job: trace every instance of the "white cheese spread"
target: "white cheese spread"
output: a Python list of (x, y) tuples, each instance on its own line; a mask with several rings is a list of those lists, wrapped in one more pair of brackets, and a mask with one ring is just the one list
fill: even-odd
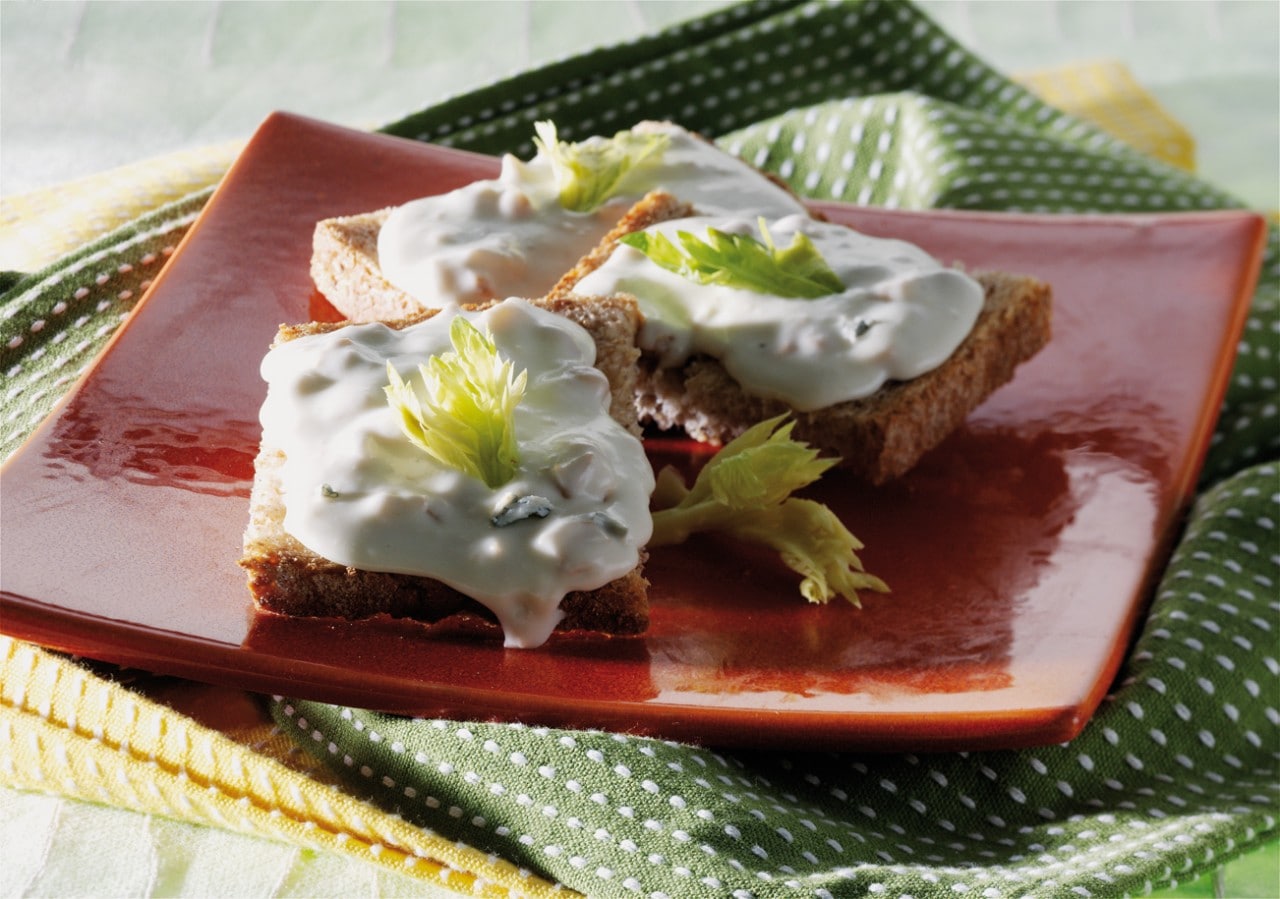
[(401, 331), (373, 322), (291, 340), (271, 349), (261, 366), (269, 391), (261, 412), (264, 442), (281, 448), (286, 458), (282, 473), (286, 530), (312, 551), (333, 562), (361, 569), (426, 576), (443, 582), (490, 608), (504, 628), (506, 646), (529, 647), (543, 643), (563, 616), (557, 605), (567, 592), (597, 588), (633, 570), (652, 529), (648, 503), (654, 479), (640, 441), (608, 415), (610, 392), (604, 375), (592, 366), (596, 347), (585, 329), (566, 319), (514, 298), (478, 313), (461, 313), (490, 335), (501, 354), (529, 376), (525, 394), (514, 415), (521, 459), (515, 478), (496, 489), (435, 461), (405, 437), (384, 393), (388, 360), (405, 379), (417, 378), (417, 364), (450, 349), (451, 314), (444, 313)]
[[(767, 224), (776, 246), (788, 246), (797, 231), (807, 234), (846, 290), (814, 299), (783, 298), (732, 287), (699, 283), (657, 265), (637, 249), (620, 244), (603, 264), (574, 288), (584, 295), (627, 293), (635, 295), (646, 321), (639, 338), (643, 349), (657, 354), (662, 366), (679, 366), (693, 354), (711, 355), (750, 394), (782, 400), (798, 411), (808, 411), (871, 395), (888, 381), (914, 379), (943, 363), (970, 332), (983, 305), (983, 289), (972, 277), (942, 265), (914, 244), (867, 236), (841, 225), (794, 214)], [(680, 231), (704, 237), (708, 228), (758, 236), (756, 218), (694, 217), (662, 223), (646, 230), (662, 232), (674, 240)]]
[(478, 181), (448, 193), (415, 200), (393, 209), (379, 231), (378, 264), (386, 280), (430, 308), (511, 296), (542, 296), (605, 236), (631, 205), (650, 191), (661, 188), (709, 215), (744, 210), (773, 217), (805, 212), (802, 202), (747, 164), (673, 124), (645, 122), (632, 129), (636, 133), (665, 135), (665, 149), (623, 175), (613, 198), (593, 212), (572, 212), (561, 207), (553, 162), (541, 152), (527, 163), (506, 154), (498, 179)]

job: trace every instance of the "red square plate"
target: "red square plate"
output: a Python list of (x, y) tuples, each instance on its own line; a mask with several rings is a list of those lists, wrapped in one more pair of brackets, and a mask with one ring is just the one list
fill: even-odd
[[(1255, 215), (1230, 212), (1168, 216), (1066, 217), (894, 212), (823, 203), (823, 213), (865, 231), (912, 240), (948, 262), (1034, 274), (1055, 286), (1055, 337), (1049, 346), (912, 473), (888, 487), (868, 488), (834, 474), (817, 491), (867, 544), (862, 558), (894, 591), (867, 598), (864, 609), (805, 604), (793, 576), (760, 552), (710, 538), (653, 552), (649, 568), (654, 606), (650, 633), (633, 640), (561, 635), (536, 651), (504, 650), (496, 634), (407, 623), (288, 620), (255, 613), (237, 561), (259, 431), (257, 411), (265, 392), (257, 367), (279, 323), (334, 315), (315, 294), (307, 272), (312, 228), (320, 218), (377, 209), (495, 174), (496, 160), (278, 114), (265, 122), (134, 314), (87, 376), (3, 471), (3, 632), (96, 659), (243, 688), (407, 713), (609, 728), (719, 744), (887, 749), (1008, 747), (1066, 740), (1081, 729), (1110, 685), (1189, 500), (1227, 380), (1258, 265), (1266, 225)], [(681, 458), (685, 447), (654, 442), (654, 459)]]

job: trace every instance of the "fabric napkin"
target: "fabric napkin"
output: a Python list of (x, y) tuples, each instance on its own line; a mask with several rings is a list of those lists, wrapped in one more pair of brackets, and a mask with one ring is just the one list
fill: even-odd
[[(10, 641), (3, 683), (5, 781), (352, 852), (381, 863), (422, 868), (429, 879), (464, 877), (466, 889), (536, 894), (559, 887), (594, 895), (1114, 895), (1184, 881), (1276, 836), (1280, 667), (1276, 662), (1277, 476), (1276, 340), (1280, 284), (1274, 227), (1265, 267), (1195, 507), (1124, 670), (1092, 724), (1071, 744), (1024, 751), (881, 757), (848, 754), (730, 753), (609, 733), (400, 718), (280, 697), (271, 704), (279, 728), (316, 758), (309, 766), (191, 729), (213, 761), (200, 768), (194, 747), (139, 744), (139, 727), (169, 728), (171, 719), (140, 697), (118, 725), (95, 730), (84, 701), (93, 675), (67, 676), (60, 658)], [(424, 111), (386, 128), (391, 133), (487, 152), (529, 153), (533, 120), (553, 117), (567, 139), (621, 128), (641, 118), (673, 118), (786, 178), (805, 196), (903, 207), (1106, 212), (1178, 211), (1239, 205), (1182, 169), (1158, 161), (1079, 118), (1064, 114), (970, 56), (911, 5), (871, 2), (745, 4), (623, 46), (574, 57)], [(0, 370), (5, 372), (2, 440), (6, 456), (60, 395), (128, 311), (209, 195), (201, 190), (119, 227), (34, 275), (9, 276), (0, 310)], [(143, 765), (136, 773), (96, 771), (95, 740)], [(70, 731), (88, 747), (59, 760), (60, 736)], [(31, 689), (53, 678), (74, 696)], [(171, 772), (145, 762), (180, 758)], [(1157, 111), (1147, 133), (1167, 127)]]

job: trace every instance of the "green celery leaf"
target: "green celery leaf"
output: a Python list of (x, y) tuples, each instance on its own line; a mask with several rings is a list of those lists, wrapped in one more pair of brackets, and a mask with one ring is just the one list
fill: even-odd
[(419, 385), (404, 381), (388, 361), (388, 386), (384, 388), (389, 403), (397, 414), (403, 433), (437, 462), (483, 480), (492, 489), (512, 480), (520, 461), (514, 425), (514, 412), (524, 394), (528, 372), (513, 373), (512, 363), (500, 355), (491, 337), (460, 315), (451, 322), (450, 335), (453, 350), (433, 357), (418, 366)]
[(551, 161), (560, 190), (559, 199), (563, 208), (578, 212), (591, 212), (610, 199), (627, 173), (651, 157), (661, 154), (670, 141), (664, 134), (638, 134), (628, 131), (620, 131), (612, 138), (581, 143), (560, 142), (554, 123), (547, 121), (535, 122), (535, 146)]
[(678, 244), (659, 231), (640, 231), (625, 235), (619, 240), (643, 253), (654, 263), (687, 279), (699, 283), (751, 290), (759, 293), (786, 298), (816, 298), (843, 291), (845, 287), (808, 236), (800, 232), (794, 233), (791, 244), (781, 249), (776, 247), (764, 221), (760, 218), (761, 241), (749, 235), (726, 232), (708, 227), (705, 240), (687, 231), (677, 231)]
[(651, 547), (682, 542), (695, 532), (718, 532), (775, 549), (787, 566), (803, 576), (799, 592), (811, 602), (824, 603), (838, 595), (859, 606), (858, 590), (889, 591), (882, 579), (866, 573), (856, 553), (863, 545), (826, 505), (790, 495), (820, 478), (837, 460), (819, 458), (815, 450), (791, 437), (794, 424), (779, 416), (757, 424), (721, 449), (702, 469), (689, 489), (670, 466), (660, 471), (655, 492)]

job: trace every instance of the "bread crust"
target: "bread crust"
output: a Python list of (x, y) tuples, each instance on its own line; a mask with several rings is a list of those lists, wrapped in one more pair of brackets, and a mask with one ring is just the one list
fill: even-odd
[(696, 214), (693, 206), (677, 199), (666, 191), (652, 191), (631, 207), (615, 226), (602, 238), (598, 244), (558, 281), (548, 294), (548, 298), (562, 301), (576, 296), (574, 289), (578, 282), (601, 266), (613, 252), (621, 238), (629, 234), (662, 222), (688, 217)]
[[(250, 513), (239, 564), (247, 573), (249, 589), (259, 609), (283, 615), (356, 619), (382, 615), (433, 622), (461, 614), (496, 620), (486, 607), (444, 583), (428, 577), (363, 570), (335, 563), (312, 552), (284, 529), (285, 509), (280, 475), (286, 456), (279, 448), (263, 444), (255, 461), (255, 477), (250, 496)], [(597, 345), (596, 365), (610, 379), (612, 408), (621, 424), (638, 434), (633, 400), (637, 374), (635, 334), (640, 318), (631, 298), (565, 299), (530, 300), (535, 305), (574, 320), (591, 334)], [(643, 633), (649, 624), (647, 581), (643, 575), (644, 551), (635, 569), (595, 590), (570, 592), (559, 604), (563, 617), (556, 630), (581, 630), (621, 636)], [(339, 329), (351, 322), (280, 325), (275, 344)], [(399, 329), (434, 317), (440, 310), (424, 310), (387, 325)], [(492, 304), (464, 308), (480, 310)]]
[(319, 292), (350, 322), (399, 320), (423, 311), (423, 304), (390, 283), (383, 275), (378, 262), (378, 235), (392, 208), (348, 216), (319, 221), (314, 229), (310, 270), (312, 280)]

